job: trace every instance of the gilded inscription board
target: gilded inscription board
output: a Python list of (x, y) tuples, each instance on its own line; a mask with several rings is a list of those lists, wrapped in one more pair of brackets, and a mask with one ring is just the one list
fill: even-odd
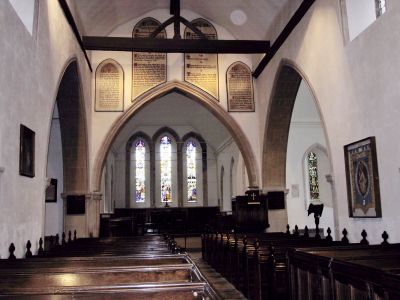
[[(167, 53), (139, 52), (133, 52), (132, 67), (132, 72), (133, 76), (132, 83), (132, 101), (140, 95), (149, 90), (167, 81)], [(136, 24), (133, 31), (133, 38), (148, 38), (161, 23), (155, 19), (151, 18), (145, 18)], [(165, 29), (164, 29), (155, 38), (165, 39), (167, 37)]]
[[(200, 88), (208, 93), (218, 100), (219, 98), (218, 64), (218, 54), (199, 54), (187, 53), (185, 56), (185, 68), (184, 72), (185, 80), (186, 81)], [(206, 37), (207, 39), (214, 40), (218, 39), (216, 30), (212, 24), (206, 20), (200, 18), (192, 21), (191, 24), (198, 28)], [(184, 33), (184, 39), (200, 39), (200, 37), (189, 28), (186, 26)]]
[(227, 89), (228, 107), (228, 111), (233, 112), (255, 112), (254, 94), (251, 70), (247, 65), (242, 62), (234, 62), (228, 69), (226, 75)]
[(101, 112), (104, 111), (123, 111), (124, 107), (124, 73), (121, 65), (112, 59), (107, 59), (100, 63), (96, 70), (95, 77), (95, 111)]

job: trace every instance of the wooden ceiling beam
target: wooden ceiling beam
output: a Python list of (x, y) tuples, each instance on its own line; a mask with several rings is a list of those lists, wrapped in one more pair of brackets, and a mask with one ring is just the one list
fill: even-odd
[(284, 43), (298, 24), (302, 19), (315, 1), (316, 0), (303, 0), (303, 1), (295, 13), (289, 21), (283, 30), (272, 45), (270, 49), (266, 53), (266, 54), (261, 61), (253, 73), (254, 78), (258, 78), (265, 68), (269, 63)]
[(83, 36), (82, 40), (85, 50), (106, 51), (118, 51), (141, 52), (179, 53), (209, 53), (232, 54), (248, 54), (265, 53), (269, 51), (270, 47), (270, 41), (238, 40), (206, 40), (202, 39), (198, 40), (174, 39), (148, 39), (138, 38), (108, 37)]
[(72, 13), (66, 0), (58, 0), (59, 4), (69, 24), (80, 47), (84, 54), (86, 61), (91, 72), (92, 72), (92, 68), (91, 63), (87, 54), (84, 48), (80, 34)]

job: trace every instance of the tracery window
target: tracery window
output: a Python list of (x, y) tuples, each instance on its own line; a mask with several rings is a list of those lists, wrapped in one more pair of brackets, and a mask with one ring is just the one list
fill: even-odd
[(145, 202), (145, 172), (145, 159), (146, 151), (145, 144), (143, 140), (140, 140), (136, 142), (135, 147), (135, 162), (136, 160), (135, 169), (135, 186), (136, 184), (135, 201), (138, 203)]
[(386, 0), (375, 0), (375, 6), (376, 16), (377, 18), (384, 14), (386, 11)]
[(196, 161), (196, 144), (192, 141), (188, 141), (186, 144), (186, 159), (187, 165), (186, 163), (187, 171), (187, 198), (188, 202), (196, 202), (197, 200), (197, 190)]
[(308, 176), (309, 180), (309, 187), (310, 197), (311, 201), (315, 200), (319, 200), (319, 192), (318, 171), (318, 163), (316, 154), (314, 152), (310, 152), (307, 157)]
[(172, 202), (172, 191), (171, 193), (172, 185), (172, 146), (171, 139), (167, 136), (163, 136), (160, 141), (160, 166), (161, 188), (161, 202)]

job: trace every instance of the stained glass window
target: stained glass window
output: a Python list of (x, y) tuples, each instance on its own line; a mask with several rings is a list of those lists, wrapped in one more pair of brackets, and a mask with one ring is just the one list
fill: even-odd
[(171, 191), (172, 185), (172, 150), (171, 139), (167, 136), (163, 136), (160, 141), (160, 160), (161, 194), (161, 202), (172, 202), (172, 195)]
[(376, 16), (377, 18), (384, 14), (386, 11), (386, 0), (375, 0), (376, 14)]
[(193, 141), (189, 141), (186, 145), (186, 151), (187, 173), (187, 196), (188, 202), (196, 202), (197, 200), (197, 187), (196, 166), (196, 146), (194, 142)]
[(318, 200), (319, 198), (319, 184), (318, 180), (317, 161), (317, 157), (315, 153), (311, 151), (308, 155), (307, 159), (308, 167), (309, 186), (310, 196), (311, 200)]
[(145, 155), (146, 151), (145, 144), (143, 140), (140, 140), (136, 142), (135, 147), (135, 157), (136, 163), (135, 167), (136, 171), (135, 182), (136, 187), (135, 200), (137, 202), (145, 202)]

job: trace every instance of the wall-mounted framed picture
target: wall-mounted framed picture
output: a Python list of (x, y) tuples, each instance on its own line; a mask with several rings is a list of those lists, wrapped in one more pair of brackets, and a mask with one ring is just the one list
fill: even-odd
[(52, 178), (51, 177), (49, 186), (47, 186), (45, 194), (45, 201), (48, 202), (57, 202), (57, 179)]
[(19, 167), (19, 174), (23, 176), (31, 177), (35, 177), (35, 132), (25, 126), (21, 124), (20, 127), (20, 144)]
[(382, 217), (380, 196), (379, 179), (377, 160), (375, 137), (369, 137), (364, 139), (344, 146), (344, 150), (348, 198), (349, 212), (349, 216), (355, 218), (378, 218)]

